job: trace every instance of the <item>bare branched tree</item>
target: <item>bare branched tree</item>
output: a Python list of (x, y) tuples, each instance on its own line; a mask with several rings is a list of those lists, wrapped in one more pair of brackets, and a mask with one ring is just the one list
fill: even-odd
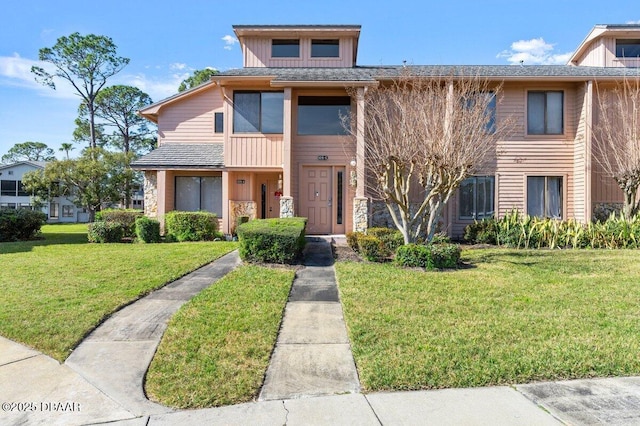
[(605, 173), (613, 178), (621, 189), (624, 195), (623, 213), (626, 219), (630, 219), (640, 211), (640, 202), (638, 198), (638, 190), (640, 186), (640, 76), (622, 81), (609, 88), (605, 86), (597, 88), (598, 118), (593, 128), (595, 158), (602, 167)]
[[(369, 192), (384, 201), (395, 225), (403, 234), (405, 243), (415, 242), (421, 236), (430, 242), (435, 233), (444, 208), (463, 180), (481, 170), (485, 164), (496, 156), (496, 142), (505, 136), (511, 125), (511, 120), (495, 121), (495, 106), (500, 97), (501, 87), (475, 76), (461, 77), (423, 77), (405, 73), (397, 79), (367, 90), (364, 99), (364, 125), (365, 147), (364, 159), (366, 170), (376, 178), (369, 181)], [(351, 127), (352, 144), (357, 130)]]

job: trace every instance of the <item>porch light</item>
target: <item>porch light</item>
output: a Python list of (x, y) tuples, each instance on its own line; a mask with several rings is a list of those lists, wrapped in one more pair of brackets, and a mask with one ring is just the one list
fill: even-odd
[(350, 162), (351, 167), (356, 167), (357, 163), (356, 164), (356, 159), (354, 158), (352, 158)]
[(277, 184), (278, 190), (281, 190), (282, 188), (283, 182), (282, 178), (282, 174), (280, 174), (278, 178)]

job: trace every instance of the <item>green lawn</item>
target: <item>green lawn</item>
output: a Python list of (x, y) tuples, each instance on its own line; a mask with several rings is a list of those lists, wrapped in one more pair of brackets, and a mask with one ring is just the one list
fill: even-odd
[(86, 225), (47, 225), (42, 228), (44, 240), (0, 244), (0, 335), (25, 344), (63, 361), (87, 333), (118, 308), (236, 248), (236, 243), (210, 242), (159, 244), (88, 244), (86, 237)]
[(166, 405), (181, 408), (198, 408), (234, 404), (249, 401), (256, 397), (262, 383), (277, 336), (282, 316), (294, 275), (294, 270), (268, 268), (256, 266), (242, 266), (202, 292), (180, 309), (172, 319), (155, 356), (146, 377), (146, 391), (150, 398)]
[(640, 251), (548, 251), (490, 250), (463, 250), (463, 259), (469, 267), (455, 271), (429, 272), (402, 269), (389, 264), (339, 262), (336, 266), (340, 291), (356, 364), (364, 391), (422, 389), (510, 384), (541, 380), (634, 375), (640, 374)]

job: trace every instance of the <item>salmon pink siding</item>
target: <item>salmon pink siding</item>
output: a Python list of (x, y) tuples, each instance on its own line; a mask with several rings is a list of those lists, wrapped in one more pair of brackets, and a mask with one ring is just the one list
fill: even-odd
[(591, 87), (588, 83), (577, 86), (575, 99), (576, 105), (576, 115), (578, 120), (574, 144), (574, 156), (573, 160), (574, 172), (574, 219), (584, 222), (589, 219), (590, 214), (590, 210), (587, 206), (588, 202), (587, 191), (587, 184), (588, 180), (587, 176), (590, 165), (590, 158), (588, 158), (590, 150), (587, 145), (588, 134), (590, 123), (588, 123), (591, 100)]
[[(596, 40), (587, 46), (584, 53), (577, 59), (577, 65), (586, 66), (611, 67), (631, 67), (633, 68), (640, 67), (640, 58), (616, 58), (616, 39), (625, 37), (603, 37)], [(625, 36), (628, 38), (638, 38), (639, 36)]]
[(283, 135), (278, 135), (237, 136), (231, 135), (225, 151), (225, 165), (228, 167), (244, 167), (248, 166), (255, 167), (282, 167), (283, 161)]
[[(323, 34), (316, 37), (302, 37), (299, 44), (300, 53), (298, 58), (271, 58), (272, 38), (288, 39), (295, 38), (290, 36), (272, 37), (247, 37), (243, 47), (244, 61), (244, 67), (353, 67), (354, 49), (353, 38), (347, 37), (340, 37)], [(312, 39), (339, 39), (339, 57), (335, 58), (311, 58), (311, 45)]]
[(158, 136), (159, 144), (172, 143), (223, 143), (223, 133), (215, 133), (215, 112), (223, 112), (223, 105), (222, 96), (219, 89), (215, 86), (208, 90), (201, 91), (190, 96), (162, 107), (158, 121)]

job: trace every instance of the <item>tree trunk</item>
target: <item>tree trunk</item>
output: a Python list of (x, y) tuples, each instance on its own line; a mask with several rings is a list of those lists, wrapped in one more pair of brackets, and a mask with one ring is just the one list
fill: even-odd
[(95, 118), (95, 111), (94, 106), (92, 101), (89, 101), (88, 106), (87, 104), (89, 115), (90, 138), (90, 148), (96, 148), (96, 141)]

